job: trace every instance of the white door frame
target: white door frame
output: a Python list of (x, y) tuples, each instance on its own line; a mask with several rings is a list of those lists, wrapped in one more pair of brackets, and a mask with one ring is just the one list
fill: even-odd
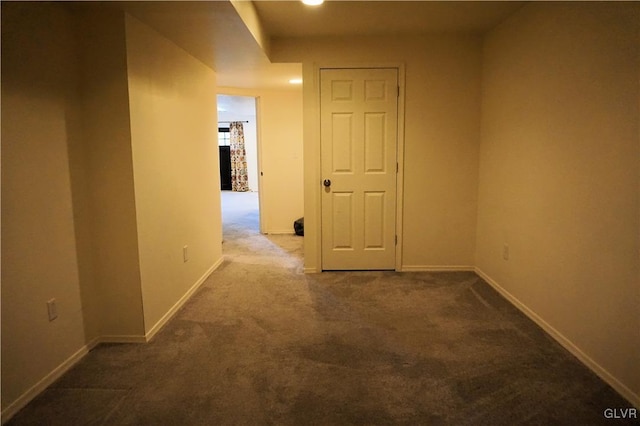
[(259, 231), (261, 234), (265, 234), (265, 216), (263, 213), (263, 193), (264, 189), (263, 176), (262, 153), (262, 136), (261, 115), (262, 117), (261, 108), (261, 101), (260, 96), (254, 96), (255, 101), (256, 123), (256, 132), (257, 160), (258, 188), (259, 219)]
[(304, 94), (304, 105), (305, 113), (304, 117), (305, 183), (305, 229), (305, 263), (304, 272), (309, 273), (322, 272), (321, 211), (322, 179), (321, 175), (320, 106), (320, 70), (328, 69), (396, 68), (398, 72), (399, 95), (398, 99), (397, 154), (398, 171), (396, 182), (396, 227), (397, 241), (395, 261), (395, 270), (399, 272), (402, 268), (404, 176), (405, 104), (405, 68), (403, 63), (337, 63), (319, 64), (303, 64), (303, 75), (305, 83)]

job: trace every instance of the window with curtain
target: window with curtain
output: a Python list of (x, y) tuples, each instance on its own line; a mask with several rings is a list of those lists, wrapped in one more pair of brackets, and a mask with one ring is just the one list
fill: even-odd
[(248, 182), (248, 174), (244, 136), (244, 127), (242, 122), (232, 122), (229, 127), (230, 133), (231, 172), (232, 184), (232, 191), (243, 192), (249, 191)]

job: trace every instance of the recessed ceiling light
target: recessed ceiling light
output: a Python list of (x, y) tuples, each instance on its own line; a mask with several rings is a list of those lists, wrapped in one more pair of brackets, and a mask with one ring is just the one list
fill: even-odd
[(303, 80), (300, 78), (296, 78), (294, 79), (290, 79), (289, 82), (291, 84), (302, 84)]
[(301, 0), (303, 4), (311, 6), (316, 6), (321, 4), (325, 1), (323, 0)]

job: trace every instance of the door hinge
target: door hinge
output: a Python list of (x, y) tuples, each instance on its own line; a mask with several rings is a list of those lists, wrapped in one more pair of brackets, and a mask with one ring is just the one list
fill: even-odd
[(397, 89), (397, 97), (401, 96), (400, 95), (400, 87), (398, 84)]
[(399, 164), (397, 161), (396, 166), (396, 173), (399, 173)]
[(395, 235), (395, 236), (395, 244), (397, 247), (398, 239), (397, 235)]

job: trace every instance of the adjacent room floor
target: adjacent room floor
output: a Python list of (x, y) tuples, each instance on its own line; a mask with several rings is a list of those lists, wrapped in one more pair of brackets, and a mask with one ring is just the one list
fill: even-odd
[(302, 237), (291, 235), (264, 236), (257, 231), (257, 197), (224, 212), (224, 264), (214, 272), (198, 292), (149, 344), (102, 344), (10, 421), (10, 425), (176, 425), (267, 425), (506, 424), (607, 424), (604, 409), (631, 406), (610, 388), (471, 272), (442, 273), (336, 272), (308, 275), (302, 273)]

